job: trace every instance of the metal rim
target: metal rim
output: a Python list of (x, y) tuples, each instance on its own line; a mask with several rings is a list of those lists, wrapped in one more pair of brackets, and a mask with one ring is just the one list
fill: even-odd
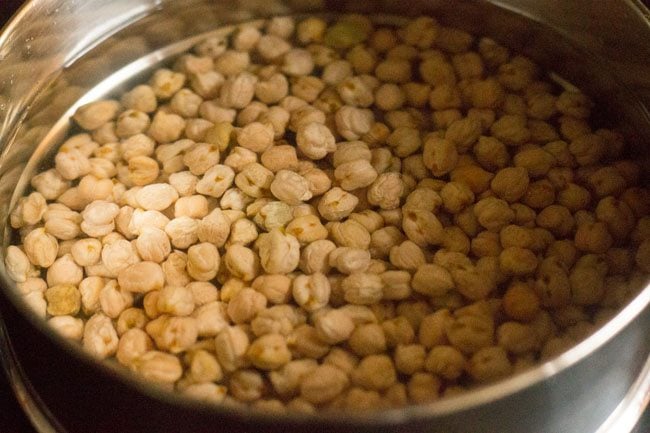
[[(540, 383), (580, 362), (609, 342), (642, 313), (650, 303), (650, 285), (646, 287), (608, 322), (587, 338), (564, 353), (531, 369), (500, 381), (471, 390), (459, 395), (423, 405), (414, 405), (398, 409), (390, 409), (377, 413), (363, 414), (347, 413), (343, 420), (340, 415), (326, 412), (313, 415), (308, 415), (293, 413), (268, 415), (264, 412), (250, 408), (242, 409), (194, 401), (140, 379), (114, 363), (100, 362), (82, 350), (80, 346), (65, 339), (56, 333), (41, 319), (35, 316), (22, 301), (14, 289), (15, 283), (0, 275), (1, 288), (16, 309), (37, 329), (65, 351), (91, 368), (95, 368), (149, 397), (168, 404), (210, 413), (217, 415), (222, 414), (238, 417), (244, 416), (252, 422), (269, 423), (288, 422), (294, 424), (315, 424), (380, 426), (393, 425), (461, 412), (503, 398)], [(33, 7), (35, 3), (31, 0), (24, 4), (2, 30), (0, 34), (0, 47), (4, 44), (10, 32), (17, 27)]]

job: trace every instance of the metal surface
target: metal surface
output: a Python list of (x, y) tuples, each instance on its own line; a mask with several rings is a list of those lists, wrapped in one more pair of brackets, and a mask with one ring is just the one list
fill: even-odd
[[(77, 0), (46, 0), (29, 2), (0, 35), (0, 214), (6, 244), (11, 234), (4, 222), (11, 206), (32, 172), (66, 131), (66, 121), (56, 124), (79, 98), (97, 96), (170, 55), (170, 49), (142, 57), (173, 42), (229, 23), (269, 15), (313, 10), (406, 13), (433, 13), (446, 23), (492, 37), (535, 58), (538, 62), (597, 96), (600, 104), (608, 109), (599, 115), (623, 126), (639, 160), (645, 161), (650, 137), (650, 122), (647, 109), (650, 105), (650, 28), (642, 12), (631, 2), (610, 0), (478, 1), (343, 2), (250, 0), (231, 1)], [(608, 324), (579, 345), (555, 359), (516, 377), (429, 405), (365, 415), (271, 416), (255, 412), (193, 403), (135, 379), (111, 364), (98, 364), (75, 346), (59, 337), (29, 313), (14, 291), (0, 264), (0, 310), (8, 338), (23, 375), (38, 392), (41, 402), (68, 432), (206, 432), (218, 429), (229, 431), (338, 431), (521, 432), (523, 424), (528, 432), (591, 433), (603, 428), (622, 433), (628, 432), (648, 399), (648, 383), (641, 379), (650, 351), (650, 288), (646, 288)], [(131, 65), (108, 79), (110, 74), (126, 65)], [(116, 415), (106, 417), (106, 408)]]

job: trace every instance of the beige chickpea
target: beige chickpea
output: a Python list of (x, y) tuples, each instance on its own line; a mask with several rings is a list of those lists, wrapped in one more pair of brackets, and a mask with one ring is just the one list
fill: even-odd
[(254, 202), (254, 198), (247, 195), (237, 188), (231, 188), (225, 191), (219, 202), (221, 209), (226, 210), (230, 209), (233, 210), (243, 211), (248, 205)]
[(302, 176), (295, 172), (287, 170), (279, 170), (275, 175), (270, 186), (271, 193), (277, 198), (290, 205), (297, 205), (312, 198), (312, 193), (309, 188), (309, 182)]
[(131, 293), (118, 286), (116, 280), (109, 280), (99, 292), (99, 304), (102, 312), (112, 319), (117, 319), (122, 312), (133, 305), (133, 297)]
[(572, 212), (574, 212), (587, 207), (591, 200), (591, 194), (586, 188), (570, 182), (564, 189), (558, 192), (557, 197), (557, 203), (567, 208)]
[(296, 140), (298, 149), (311, 159), (315, 160), (324, 158), (327, 154), (336, 151), (336, 146), (334, 137), (328, 128), (322, 124), (313, 122), (306, 125), (297, 131)]
[(79, 341), (82, 340), (84, 324), (82, 320), (71, 316), (54, 316), (47, 321), (50, 326), (58, 333), (65, 338), (75, 341)]
[(527, 284), (519, 282), (515, 282), (509, 286), (503, 297), (503, 308), (505, 313), (510, 317), (516, 320), (523, 321), (528, 321), (533, 320), (539, 311), (540, 300), (533, 289)]
[(193, 278), (199, 281), (208, 281), (214, 278), (218, 272), (221, 260), (217, 248), (211, 243), (205, 242), (193, 245), (188, 249), (187, 270), (188, 274)]
[(258, 80), (256, 76), (244, 71), (236, 75), (227, 78), (219, 90), (219, 101), (222, 107), (240, 109), (245, 108), (253, 99), (255, 91), (255, 85)]
[(301, 255), (299, 267), (302, 271), (307, 274), (321, 273), (324, 274), (330, 269), (329, 259), (329, 255), (337, 246), (331, 241), (324, 239), (312, 242), (303, 248)]
[(118, 344), (116, 355), (117, 360), (123, 365), (128, 366), (139, 357), (153, 349), (153, 343), (151, 339), (143, 330), (136, 328), (132, 328), (123, 333)]
[(369, 186), (374, 182), (377, 177), (377, 173), (375, 169), (368, 160), (363, 159), (359, 159), (354, 161), (348, 162), (341, 164), (335, 169), (334, 176), (343, 190), (350, 191)]
[(395, 83), (404, 83), (410, 81), (412, 72), (410, 62), (406, 60), (395, 58), (388, 58), (382, 62), (378, 63), (374, 72), (377, 78), (384, 82)]
[(604, 294), (604, 277), (607, 272), (607, 265), (603, 257), (587, 254), (578, 261), (572, 270), (569, 276), (571, 287), (571, 298), (574, 303), (580, 305), (592, 305), (598, 303), (602, 298)]
[(258, 235), (257, 227), (254, 222), (244, 218), (237, 220), (233, 222), (230, 228), (230, 236), (227, 244), (238, 244), (247, 245), (251, 243), (257, 239)]
[(605, 224), (601, 222), (596, 222), (590, 223), (579, 224), (576, 230), (574, 239), (576, 247), (580, 250), (589, 253), (601, 254), (607, 251), (613, 244), (613, 239)]
[(154, 340), (158, 348), (175, 354), (183, 352), (189, 348), (196, 342), (198, 335), (198, 329), (195, 318), (189, 317), (177, 317), (162, 315), (147, 324), (145, 328), (147, 332)]
[(444, 231), (442, 225), (436, 216), (431, 212), (424, 210), (417, 210), (411, 208), (403, 210), (403, 217), (402, 228), (408, 239), (423, 247), (429, 245), (437, 245), (442, 243)]
[(291, 361), (291, 353), (287, 347), (287, 343), (285, 337), (279, 334), (268, 334), (260, 337), (251, 343), (247, 351), (246, 355), (253, 365), (263, 370), (276, 370)]
[(394, 360), (397, 371), (403, 374), (411, 375), (423, 369), (426, 355), (426, 352), (424, 346), (415, 344), (409, 345), (399, 345), (395, 350)]
[(58, 243), (55, 237), (49, 234), (42, 228), (38, 228), (29, 232), (23, 241), (24, 243), (24, 251), (31, 263), (37, 266), (46, 268), (52, 265), (56, 259), (59, 247)]
[(457, 349), (452, 346), (444, 345), (439, 345), (432, 348), (430, 352), (426, 355), (426, 359), (424, 361), (424, 368), (429, 372), (440, 376), (448, 380), (454, 380), (461, 376), (465, 368), (466, 362), (464, 355)]
[(255, 315), (266, 307), (266, 298), (260, 293), (250, 288), (242, 288), (231, 300), (227, 307), (228, 315), (233, 322), (239, 324), (249, 322)]
[(368, 251), (361, 249), (346, 247), (339, 247), (329, 253), (329, 266), (336, 268), (340, 273), (349, 274), (356, 272), (364, 272), (370, 264), (370, 254)]
[(354, 330), (350, 336), (348, 343), (354, 353), (360, 356), (366, 356), (376, 354), (383, 354), (386, 350), (387, 346), (386, 337), (383, 329), (381, 325), (376, 323), (367, 323), (363, 324), (359, 324)]
[(456, 120), (449, 125), (445, 134), (445, 139), (455, 144), (456, 147), (459, 152), (464, 153), (471, 149), (481, 134), (482, 130), (481, 123), (477, 119), (466, 117), (467, 118)]
[(397, 208), (400, 203), (402, 194), (404, 193), (404, 184), (399, 173), (381, 173), (368, 189), (368, 202), (373, 205), (379, 206), (381, 209), (388, 210)]
[(597, 164), (607, 151), (607, 146), (604, 140), (599, 135), (593, 134), (584, 134), (577, 137), (572, 140), (569, 145), (569, 151), (574, 157), (576, 162), (582, 166)]
[[(122, 336), (126, 332), (130, 329), (143, 329), (149, 320), (145, 314), (144, 309), (132, 307), (122, 311), (117, 319), (116, 327), (118, 335)], [(83, 290), (81, 294), (83, 304)]]
[(135, 156), (130, 159), (128, 163), (128, 178), (132, 185), (141, 186), (150, 184), (158, 178), (159, 172), (159, 165), (155, 160), (146, 156)]
[(243, 167), (242, 171), (235, 176), (235, 183), (242, 191), (251, 196), (258, 198), (262, 196), (266, 190), (268, 190), (273, 181), (274, 177), (273, 173), (260, 164), (254, 162), (248, 164)]
[(528, 275), (533, 273), (537, 267), (538, 263), (538, 259), (533, 252), (527, 249), (518, 247), (507, 247), (499, 254), (499, 264), (501, 271), (508, 275), (523, 276)]
[(516, 167), (521, 167), (525, 169), (531, 177), (536, 178), (543, 176), (555, 165), (555, 159), (553, 155), (541, 148), (530, 148), (532, 149), (523, 150), (517, 153), (513, 158), (513, 162)]
[(268, 169), (275, 173), (282, 170), (296, 170), (298, 163), (298, 161), (295, 147), (288, 145), (275, 145), (263, 152), (260, 159), (262, 164)]
[(34, 176), (30, 181), (31, 186), (44, 198), (47, 200), (53, 200), (57, 198), (70, 187), (70, 183), (66, 180), (63, 177), (56, 169), (51, 169), (42, 172)]
[[(534, 288), (536, 296), (532, 296), (528, 287), (510, 287), (514, 291), (512, 300), (504, 299), (504, 303), (507, 301), (511, 303), (513, 314), (521, 314), (530, 320), (527, 310), (537, 311), (539, 305), (559, 307), (569, 303), (571, 295), (571, 289), (567, 271), (567, 266), (556, 257), (550, 256), (542, 261), (537, 272), (538, 276)], [(521, 300), (519, 305), (513, 304), (517, 300)], [(530, 302), (531, 307), (523, 302)]]
[(608, 230), (615, 239), (619, 241), (625, 240), (634, 227), (634, 213), (630, 206), (620, 199), (610, 196), (600, 200), (596, 208), (596, 216), (598, 220), (604, 222), (607, 226)]
[(73, 117), (73, 118), (82, 128), (90, 131), (98, 128), (104, 124), (114, 119), (120, 109), (120, 105), (117, 101), (109, 100), (100, 100), (85, 105), (78, 108)]
[(131, 362), (132, 368), (147, 380), (159, 383), (173, 383), (181, 377), (183, 369), (179, 359), (173, 355), (159, 351), (151, 350), (136, 358)]
[(506, 201), (492, 197), (488, 197), (478, 201), (473, 208), (473, 212), (477, 219), (480, 225), (491, 231), (497, 231), (514, 220), (514, 213), (508, 205)]
[(146, 134), (148, 135), (159, 143), (170, 143), (179, 139), (186, 124), (186, 121), (181, 116), (174, 114), (168, 114), (161, 111), (158, 111), (154, 116), (148, 129)]
[(527, 169), (522, 167), (507, 167), (498, 171), (492, 180), (491, 187), (496, 195), (510, 203), (516, 202), (522, 198), (528, 189), (529, 183), (529, 178)]
[(371, 390), (385, 390), (395, 383), (397, 379), (397, 374), (392, 360), (387, 355), (369, 355), (361, 360), (359, 364), (351, 374), (351, 379), (353, 383)]
[(290, 335), (295, 327), (305, 323), (306, 318), (303, 312), (295, 307), (288, 305), (277, 305), (260, 311), (251, 322), (251, 330), (254, 335), (259, 336), (271, 334), (280, 334), (284, 336)]
[(299, 275), (293, 279), (292, 292), (294, 300), (304, 309), (311, 312), (326, 306), (329, 300), (331, 290), (329, 280), (321, 273), (314, 273), (310, 275)]
[[(213, 167), (206, 171), (202, 178), (196, 183), (196, 192), (205, 195), (217, 198), (222, 197), (224, 193), (228, 190), (236, 179), (234, 170), (226, 165), (216, 164)], [(243, 184), (245, 181), (239, 181)]]
[(338, 245), (344, 247), (367, 249), (371, 240), (370, 235), (364, 226), (353, 220), (349, 219), (343, 222), (334, 222), (328, 223), (328, 227), (331, 238)]
[(565, 207), (558, 205), (552, 205), (545, 208), (537, 215), (536, 220), (537, 225), (543, 228), (550, 230), (556, 237), (564, 237), (570, 234), (574, 227), (575, 223), (574, 219), (569, 210)]
[(296, 327), (287, 338), (287, 340), (292, 351), (306, 357), (316, 359), (321, 358), (329, 352), (330, 346), (321, 339), (313, 326), (303, 324)]
[(262, 267), (268, 273), (272, 273), (286, 274), (295, 270), (298, 266), (300, 258), (300, 245), (297, 239), (293, 236), (289, 234), (284, 234), (278, 229), (274, 229), (268, 233), (262, 234), (256, 243)]
[[(170, 107), (173, 112), (185, 118), (192, 118), (197, 117), (200, 105), (203, 101), (202, 97), (198, 95), (191, 90), (186, 88), (184, 88), (175, 93), (170, 102)], [(198, 87), (201, 91), (199, 82), (207, 76), (210, 76), (202, 72), (196, 79), (192, 78), (192, 87)], [(211, 92), (201, 92), (205, 95)]]
[(397, 271), (390, 270), (379, 273), (383, 284), (383, 299), (390, 300), (399, 300), (408, 298), (412, 294), (411, 281), (411, 275), (406, 271)]
[(59, 285), (70, 285), (77, 286), (83, 278), (83, 269), (75, 263), (71, 254), (65, 254), (55, 260), (47, 270), (46, 279), (49, 287)]
[(156, 307), (158, 312), (162, 314), (171, 314), (177, 316), (188, 316), (194, 311), (195, 305), (192, 293), (187, 287), (179, 286), (166, 286), (161, 288), (158, 294)]
[(382, 327), (386, 340), (387, 346), (392, 348), (397, 346), (399, 344), (409, 344), (415, 340), (415, 333), (409, 321), (403, 316), (399, 316), (395, 318), (387, 320), (382, 323)]
[(110, 318), (101, 313), (97, 313), (88, 319), (85, 326), (82, 340), (83, 348), (92, 355), (102, 359), (113, 355), (117, 350), (119, 340), (117, 334)]
[(250, 64), (250, 54), (245, 51), (227, 50), (214, 59), (214, 69), (225, 76), (237, 75), (247, 69)]
[(148, 113), (154, 112), (156, 110), (157, 106), (156, 96), (151, 86), (142, 84), (134, 87), (134, 88), (122, 95), (121, 100), (122, 105), (127, 108), (138, 110)]
[(157, 228), (144, 228), (138, 237), (135, 242), (135, 246), (139, 255), (143, 260), (161, 263), (171, 253), (171, 246), (169, 238), (165, 232)]
[(148, 210), (154, 210), (161, 211), (167, 208), (175, 202), (178, 198), (178, 194), (174, 188), (168, 184), (158, 183), (144, 186), (136, 193), (136, 199), (141, 208)]
[(383, 296), (383, 282), (380, 276), (373, 274), (358, 272), (360, 273), (354, 273), (348, 276), (343, 280), (342, 285), (345, 300), (350, 303), (358, 305), (370, 305), (379, 302)]
[(291, 396), (296, 395), (299, 391), (302, 380), (306, 375), (318, 367), (318, 365), (314, 360), (308, 359), (292, 360), (277, 371), (273, 371), (269, 374), (269, 378), (274, 389), (280, 396)]
[(149, 116), (145, 113), (139, 110), (127, 109), (118, 116), (115, 125), (115, 134), (119, 137), (123, 138), (128, 137), (145, 132), (150, 124)]
[(418, 130), (414, 128), (399, 126), (387, 137), (386, 142), (392, 148), (395, 155), (401, 158), (407, 157), (420, 149), (422, 145)]
[(91, 165), (89, 159), (80, 150), (73, 148), (64, 146), (60, 148), (55, 157), (55, 168), (62, 178), (66, 180), (74, 180), (89, 173), (91, 169)]
[(455, 145), (449, 140), (433, 136), (431, 136), (424, 141), (423, 155), (424, 161), (424, 165), (432, 172), (434, 176), (442, 176), (450, 172), (456, 165), (458, 161), (458, 154)]
[(333, 365), (325, 364), (319, 366), (303, 376), (300, 385), (300, 395), (306, 400), (314, 404), (324, 403), (330, 401), (339, 395), (349, 385), (349, 379), (346, 373)]
[(499, 326), (496, 332), (498, 344), (510, 353), (517, 354), (523, 354), (538, 349), (540, 344), (538, 337), (531, 325), (525, 325), (518, 322), (505, 322)]
[(346, 140), (357, 140), (370, 131), (374, 121), (374, 116), (373, 112), (367, 109), (362, 109), (346, 105), (337, 110), (335, 117), (335, 121), (337, 130)]
[(530, 132), (526, 127), (526, 120), (524, 116), (507, 114), (501, 117), (492, 124), (490, 131), (494, 137), (507, 145), (514, 146), (520, 145), (527, 141), (530, 137)]
[(494, 337), (494, 325), (492, 319), (484, 316), (465, 315), (455, 319), (446, 330), (446, 334), (451, 344), (462, 352), (468, 354), (474, 353), (492, 344)]
[[(199, 337), (214, 337), (229, 325), (229, 322), (227, 314), (227, 308), (224, 303), (216, 301), (212, 301), (199, 306), (191, 313), (191, 316), (196, 319), (197, 329)], [(194, 303), (198, 305), (196, 298), (195, 293), (192, 293), (194, 298)]]
[(502, 250), (500, 243), (499, 234), (487, 231), (482, 231), (471, 241), (471, 251), (476, 257), (494, 256), (498, 256)]
[(579, 118), (588, 118), (593, 104), (592, 103), (587, 96), (579, 92), (567, 90), (561, 93), (557, 99), (556, 106), (561, 113), (573, 116)]
[(362, 77), (355, 76), (353, 77), (346, 77), (337, 84), (336, 88), (343, 102), (348, 105), (358, 107), (368, 107), (374, 103), (374, 96), (371, 88), (365, 82)]
[(197, 229), (199, 222), (195, 219), (185, 216), (181, 216), (171, 220), (165, 227), (165, 232), (169, 238), (172, 245), (176, 248), (187, 248), (198, 241)]
[(140, 133), (141, 134), (136, 134), (121, 141), (120, 146), (121, 157), (127, 162), (131, 160), (132, 158), (140, 156), (149, 156), (153, 155), (155, 143), (153, 139), (144, 134)]
[(268, 301), (274, 304), (284, 304), (290, 299), (290, 291), (292, 282), (290, 278), (284, 275), (278, 274), (266, 274), (258, 277), (253, 281), (251, 287), (259, 292), (266, 297)]
[(41, 278), (29, 277), (23, 282), (17, 282), (16, 286), (18, 291), (21, 295), (26, 295), (32, 292), (36, 292), (43, 293), (47, 289), (47, 285), (46, 281)]
[(239, 244), (234, 244), (227, 247), (223, 260), (227, 270), (233, 276), (241, 279), (245, 281), (251, 281), (259, 274), (260, 268), (260, 264), (258, 255), (250, 249)]
[(527, 228), (515, 225), (508, 225), (499, 231), (499, 239), (502, 247), (505, 248), (513, 247), (526, 248), (532, 248), (535, 242), (534, 235), (534, 231)]
[(133, 235), (139, 235), (147, 228), (154, 228), (162, 230), (170, 220), (165, 215), (158, 211), (144, 211), (141, 209), (135, 209), (131, 214), (130, 219), (127, 224), (127, 231)]
[(508, 358), (505, 350), (499, 346), (486, 347), (478, 351), (472, 356), (468, 362), (467, 370), (474, 379), (481, 382), (486, 382), (493, 381), (508, 375), (512, 370), (512, 366)]
[(192, 195), (190, 196), (180, 197), (174, 204), (174, 215), (176, 218), (183, 217), (197, 218), (198, 219), (205, 217), (208, 213), (208, 201), (203, 195)]
[(417, 268), (417, 270), (413, 277), (412, 284), (413, 290), (428, 296), (442, 296), (455, 286), (450, 273), (444, 267), (434, 264), (423, 264)]
[(319, 218), (315, 215), (303, 215), (305, 216), (300, 216), (292, 220), (286, 227), (286, 233), (293, 236), (302, 244), (310, 244), (316, 241), (324, 239), (328, 237), (328, 231), (322, 224)]
[(389, 256), (391, 264), (399, 269), (408, 270), (416, 270), (421, 265), (425, 263), (425, 258), (422, 249), (415, 243), (409, 240), (405, 240), (401, 244), (392, 246), (390, 250)]
[(359, 201), (357, 197), (349, 193), (338, 187), (334, 187), (325, 193), (319, 202), (318, 207), (318, 211), (322, 217), (329, 221), (337, 221), (346, 217), (353, 212)]
[(105, 284), (104, 278), (97, 276), (91, 276), (85, 278), (80, 282), (78, 287), (81, 297), (81, 306), (85, 314), (90, 315), (98, 311), (100, 307), (99, 302), (99, 295), (101, 290)]
[(418, 403), (429, 403), (435, 400), (439, 397), (439, 392), (441, 385), (440, 380), (435, 376), (431, 374), (422, 372), (416, 372), (410, 379), (407, 385), (408, 395), (411, 401)]
[(315, 328), (319, 337), (328, 344), (337, 344), (349, 339), (355, 328), (354, 323), (346, 313), (340, 310), (334, 309), (319, 315), (315, 321)]

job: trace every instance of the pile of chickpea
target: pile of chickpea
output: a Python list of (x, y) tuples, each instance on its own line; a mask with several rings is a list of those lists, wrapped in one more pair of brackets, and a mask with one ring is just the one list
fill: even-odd
[(98, 101), (80, 107), (72, 119), (83, 130), (62, 143), (52, 166), (31, 179), (32, 192), (20, 199), (9, 219), (20, 241), (6, 250), (5, 267), (27, 304), (56, 330), (99, 359), (112, 359), (143, 377), (194, 398), (228, 404), (244, 404), (264, 410), (313, 412), (322, 409), (368, 410), (428, 402), (519, 372), (568, 349), (610, 318), (645, 285), (650, 267), (650, 193), (640, 185), (641, 167), (626, 157), (622, 135), (610, 129), (594, 129), (588, 121), (593, 103), (577, 90), (558, 87), (531, 61), (488, 39), (443, 26), (428, 16), (409, 20), (399, 27), (375, 24), (364, 16), (350, 15), (331, 22), (318, 18), (277, 17), (260, 24), (242, 24), (227, 36), (211, 37), (118, 98)]

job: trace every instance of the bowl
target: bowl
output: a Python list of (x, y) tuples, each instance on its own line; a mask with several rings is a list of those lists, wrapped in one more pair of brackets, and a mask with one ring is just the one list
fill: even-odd
[[(233, 23), (275, 15), (326, 14), (358, 12), (388, 19), (393, 16), (430, 14), (446, 24), (489, 37), (529, 56), (560, 79), (579, 86), (603, 108), (597, 119), (617, 123), (630, 143), (632, 156), (647, 168), (650, 133), (650, 28), (647, 8), (633, 0), (548, 0), (533, 2), (518, 0), (467, 1), (413, 0), (406, 2), (371, 1), (269, 0), (210, 1), (206, 0), (33, 0), (26, 3), (0, 34), (0, 209), (5, 248), (12, 236), (7, 217), (31, 177), (69, 130), (69, 118), (78, 106), (116, 90), (192, 45), (200, 36)], [(4, 267), (0, 264), (0, 354), (21, 403), (39, 432), (210, 432), (215, 431), (318, 432), (522, 432), (602, 433), (631, 431), (650, 397), (650, 287), (646, 287), (603, 327), (570, 350), (524, 373), (438, 402), (367, 414), (271, 414), (191, 401), (141, 381), (111, 363), (100, 363), (55, 333), (40, 319), (33, 315), (19, 297)]]

